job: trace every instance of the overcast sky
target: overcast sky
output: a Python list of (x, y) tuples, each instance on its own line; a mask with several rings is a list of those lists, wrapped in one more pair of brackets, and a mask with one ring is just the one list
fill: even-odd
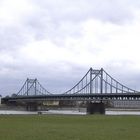
[(111, 75), (116, 79), (125, 85), (133, 89), (140, 90), (140, 14), (140, 1), (136, 0), (0, 0), (0, 94), (3, 96), (18, 92), (27, 77), (32, 78), (37, 78), (42, 85), (50, 91), (60, 93), (72, 87), (88, 70), (91, 67), (98, 69), (102, 67)]

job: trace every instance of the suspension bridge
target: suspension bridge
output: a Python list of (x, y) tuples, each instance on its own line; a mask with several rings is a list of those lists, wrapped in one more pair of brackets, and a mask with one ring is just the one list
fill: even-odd
[(88, 71), (78, 83), (70, 89), (63, 93), (54, 94), (49, 91), (41, 85), (39, 81), (36, 79), (27, 79), (21, 88), (17, 93), (15, 96), (7, 97), (6, 97), (2, 99), (6, 102), (19, 101), (23, 101), (28, 103), (41, 101), (54, 100), (64, 100), (93, 101), (100, 101), (102, 104), (102, 101), (107, 100), (140, 100), (140, 92), (137, 91), (126, 86), (122, 84), (116, 80), (111, 76), (102, 68), (100, 70), (96, 70), (92, 68), (91, 67)]

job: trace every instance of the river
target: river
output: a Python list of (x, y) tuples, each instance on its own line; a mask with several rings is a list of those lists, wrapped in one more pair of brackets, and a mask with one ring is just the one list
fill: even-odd
[[(24, 115), (22, 114), (26, 115), (33, 114), (31, 115), (36, 114), (41, 114), (39, 113), (44, 114), (59, 114), (74, 115), (86, 115), (86, 112), (81, 112), (74, 110), (56, 110), (42, 111), (38, 112), (40, 111), (18, 111), (4, 110), (0, 110), (0, 114), (4, 114), (2, 115), (9, 114), (19, 114)], [(125, 110), (113, 110), (115, 111), (111, 110), (107, 110), (106, 113), (106, 115), (140, 115), (140, 111), (134, 110), (136, 111), (131, 111), (127, 110), (123, 111)]]

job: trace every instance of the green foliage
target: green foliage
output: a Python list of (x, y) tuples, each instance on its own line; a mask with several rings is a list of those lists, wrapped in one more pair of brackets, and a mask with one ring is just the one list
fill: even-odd
[(140, 117), (138, 116), (114, 116), (96, 115), (76, 116), (69, 115), (71, 116), (65, 115), (1, 115), (0, 118), (0, 140), (139, 140), (140, 138), (140, 132), (139, 134), (140, 126)]

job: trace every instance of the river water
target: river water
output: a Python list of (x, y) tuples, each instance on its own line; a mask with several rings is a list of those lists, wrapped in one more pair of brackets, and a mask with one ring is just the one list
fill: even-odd
[[(41, 110), (41, 114), (59, 114), (74, 115), (86, 115), (86, 112), (81, 112), (73, 110), (51, 110), (47, 111), (42, 111)], [(126, 111), (128, 110), (124, 111), (125, 110), (121, 111), (119, 110), (115, 111), (117, 110), (114, 111), (110, 110), (112, 111), (107, 110), (106, 113), (106, 115), (140, 115), (140, 111)], [(28, 111), (18, 111), (4, 110), (0, 110), (0, 114), (21, 114), (21, 115), (24, 114), (26, 115), (31, 114), (39, 114), (40, 112), (36, 111), (30, 111), (32, 112)]]

